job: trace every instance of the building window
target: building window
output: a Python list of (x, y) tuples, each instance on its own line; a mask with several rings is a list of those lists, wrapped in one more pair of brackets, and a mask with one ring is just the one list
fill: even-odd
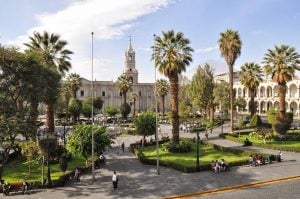
[(142, 94), (140, 90), (139, 92), (139, 96), (142, 96)]
[(102, 91), (102, 96), (105, 96), (105, 91)]
[(81, 97), (85, 96), (84, 95), (84, 90), (81, 90), (80, 93)]
[(122, 96), (122, 93), (120, 91), (120, 96)]
[(129, 78), (130, 83), (132, 84), (133, 82), (133, 77), (131, 75)]

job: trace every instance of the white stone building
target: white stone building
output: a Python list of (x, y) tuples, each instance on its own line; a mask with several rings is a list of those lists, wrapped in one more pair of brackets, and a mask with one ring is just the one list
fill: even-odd
[[(279, 105), (278, 86), (276, 82), (274, 82), (270, 79), (266, 79), (262, 82), (261, 82), (255, 94), (255, 101), (257, 113), (261, 114), (265, 114), (269, 109), (273, 107), (278, 110), (279, 109)], [(287, 83), (286, 102), (286, 110), (294, 112), (294, 116), (299, 117), (300, 101), (300, 79), (296, 77), (291, 81)], [(235, 97), (243, 97), (247, 101), (247, 105), (245, 110), (238, 110), (238, 112), (249, 112), (250, 96), (247, 88), (241, 84), (239, 80), (239, 76), (237, 72), (235, 72), (234, 77), (234, 82), (233, 86), (235, 91)], [(228, 81), (228, 74), (226, 73), (215, 76), (215, 80), (218, 82), (223, 81)]]
[[(150, 109), (155, 109), (154, 83), (140, 83), (138, 80), (138, 71), (135, 64), (135, 52), (133, 48), (130, 40), (128, 48), (125, 53), (125, 65), (123, 73), (127, 74), (131, 78), (132, 84), (132, 91), (129, 91), (126, 96), (127, 97), (127, 101), (131, 106), (133, 112), (133, 106), (131, 97), (131, 93), (136, 93), (138, 97), (137, 98), (135, 106), (136, 110), (136, 113)], [(116, 82), (110, 81), (94, 81), (94, 96), (101, 97), (104, 102), (102, 110), (109, 106), (114, 106), (118, 108), (122, 105), (122, 95), (116, 86)], [(82, 79), (82, 85), (76, 94), (78, 100), (84, 100), (91, 97), (91, 81), (86, 79)], [(169, 95), (165, 97), (165, 105), (166, 113), (169, 109)], [(158, 107), (160, 107), (160, 99), (158, 96)]]

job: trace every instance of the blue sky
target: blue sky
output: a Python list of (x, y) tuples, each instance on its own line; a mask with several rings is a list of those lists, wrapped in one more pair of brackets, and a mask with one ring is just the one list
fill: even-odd
[(62, 39), (66, 39), (69, 43), (68, 48), (73, 51), (72, 61), (73, 69), (69, 72), (75, 72), (88, 79), (91, 79), (91, 31), (95, 32), (94, 49), (94, 77), (98, 80), (115, 80), (121, 73), (124, 67), (124, 53), (128, 45), (128, 39), (131, 34), (136, 54), (136, 62), (140, 82), (154, 82), (154, 66), (150, 59), (151, 55), (150, 47), (153, 43), (153, 34), (160, 35), (162, 31), (166, 31), (172, 29), (183, 32), (191, 41), (191, 46), (195, 51), (193, 55), (193, 63), (187, 68), (186, 75), (192, 77), (198, 65), (208, 62), (216, 69), (215, 74), (228, 71), (228, 69), (218, 49), (219, 34), (229, 28), (238, 30), (243, 44), (241, 56), (237, 59), (235, 67), (237, 69), (246, 62), (261, 62), (264, 55), (268, 49), (280, 44), (287, 44), (293, 46), (299, 53), (300, 45), (300, 2), (296, 0), (121, 0), (47, 0), (0, 0), (0, 44), (5, 45), (16, 45), (24, 49), (23, 43), (28, 41), (28, 35), (32, 35), (33, 31), (41, 31), (45, 30), (61, 34)]

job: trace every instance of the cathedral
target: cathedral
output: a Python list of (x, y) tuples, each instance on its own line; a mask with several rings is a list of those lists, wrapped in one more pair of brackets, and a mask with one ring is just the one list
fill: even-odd
[[(127, 93), (127, 97), (126, 101), (131, 105), (132, 108), (131, 115), (133, 111), (133, 104), (131, 97), (132, 93), (134, 93), (138, 96), (135, 103), (136, 114), (146, 110), (155, 108), (154, 83), (140, 83), (138, 80), (138, 71), (135, 64), (135, 51), (132, 46), (131, 39), (130, 39), (128, 48), (125, 53), (125, 66), (123, 72), (124, 73), (129, 76), (132, 82), (132, 89)], [(122, 104), (122, 95), (116, 86), (116, 82), (110, 81), (94, 81), (94, 97), (100, 97), (104, 102), (102, 112), (106, 107), (113, 106), (119, 108)], [(91, 81), (83, 78), (81, 87), (76, 94), (78, 100), (84, 100), (91, 97)], [(169, 108), (169, 98), (167, 95), (165, 98), (165, 112), (167, 112)], [(158, 97), (158, 107), (160, 107), (160, 97)]]

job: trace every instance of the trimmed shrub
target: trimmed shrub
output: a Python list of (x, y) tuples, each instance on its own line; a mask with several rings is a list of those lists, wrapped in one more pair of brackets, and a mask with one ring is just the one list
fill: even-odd
[(286, 112), (285, 117), (286, 115), (287, 122), (291, 123), (289, 124), (293, 123), (293, 112)]
[(59, 161), (59, 163), (61, 171), (65, 173), (66, 169), (67, 171), (68, 163), (68, 155), (64, 153), (60, 156)]
[(289, 129), (291, 124), (287, 118), (281, 118), (277, 117), (277, 120), (275, 124), (274, 123), (274, 128), (276, 132), (282, 135), (285, 135), (286, 133)]
[(247, 138), (244, 140), (244, 145), (242, 146), (252, 146), (252, 142)]
[(180, 144), (176, 144), (172, 142), (169, 142), (162, 144), (162, 150), (167, 151), (173, 153), (184, 153), (192, 151), (192, 147), (191, 143), (190, 143), (186, 141), (181, 141)]
[(236, 129), (244, 129), (246, 126), (245, 121), (244, 123), (243, 119), (239, 119), (236, 126)]
[(129, 104), (127, 102), (126, 104), (122, 104), (120, 108), (120, 112), (122, 116), (122, 118), (127, 118), (127, 117), (129, 114), (131, 110), (131, 108)]
[(276, 120), (278, 113), (279, 112), (273, 109), (272, 109), (268, 111), (267, 114), (268, 123), (272, 125), (276, 123)]
[(250, 121), (250, 126), (253, 127), (257, 127), (262, 125), (262, 122), (260, 116), (256, 114), (254, 114)]

